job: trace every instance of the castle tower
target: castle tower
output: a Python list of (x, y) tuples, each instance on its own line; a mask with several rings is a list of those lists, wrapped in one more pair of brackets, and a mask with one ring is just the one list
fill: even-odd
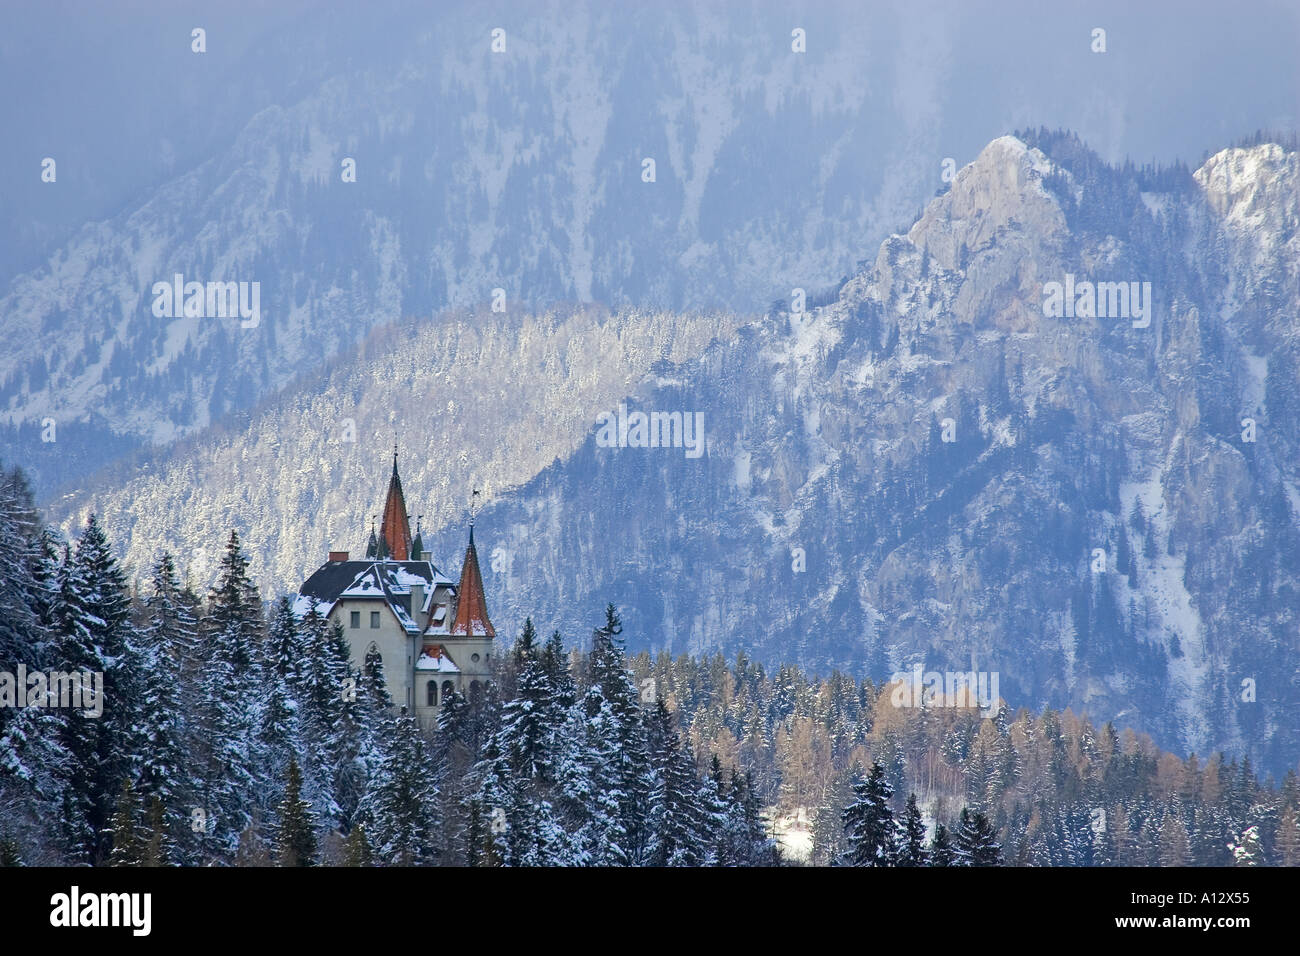
[(472, 702), (478, 699), (489, 678), (495, 630), (488, 616), (482, 579), (474, 541), (473, 526), (471, 521), (469, 539), (455, 600), (455, 612), (447, 634), (442, 640), (446, 650), (459, 667), (461, 692), (466, 694)]
[(484, 591), (474, 540), (473, 525), (470, 524), (469, 540), (457, 593), (456, 614), (451, 630), (452, 636), (495, 638), (495, 632), (487, 613)]
[(458, 587), (432, 564), (419, 523), (413, 540), (395, 455), (378, 535), (372, 522), (364, 560), (353, 560), (347, 551), (329, 551), (327, 561), (303, 583), (294, 602), (295, 613), (301, 617), (313, 607), (331, 623), (342, 628), (350, 647), (351, 666), (361, 668), (369, 652), (377, 653), (383, 662), (387, 688), (395, 707), (407, 710), (426, 728), (433, 725), (446, 698), (454, 692), (477, 701), (489, 683), (495, 631), (487, 612), (484, 588), (475, 545), (472, 509), (469, 539)]
[(412, 555), (412, 540), (407, 509), (397, 467), (397, 453), (395, 449), (393, 459), (393, 467), (380, 527), (379, 546), (379, 558), (398, 561), (418, 559), (418, 555)]

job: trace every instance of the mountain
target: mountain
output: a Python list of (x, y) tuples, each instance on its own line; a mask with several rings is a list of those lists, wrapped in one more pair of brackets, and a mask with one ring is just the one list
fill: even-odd
[[(911, 65), (911, 46), (893, 47), (862, 24), (838, 31), (820, 17), (807, 22), (822, 44), (814, 58), (794, 54), (784, 16), (779, 31), (736, 12), (565, 10), (532, 9), (495, 20), (475, 3), (451, 6), (432, 18), (424, 4), (387, 2), (322, 18), (306, 11), (224, 66), (239, 94), (213, 94), (215, 121), (234, 132), (208, 149), (185, 137), (182, 153), (206, 158), (144, 189), (113, 216), (84, 224), (38, 268), (14, 275), (0, 293), (7, 347), (0, 355), (0, 449), (32, 470), (41, 496), (76, 492), (96, 469), (144, 446), (161, 447), (254, 406), (387, 323), (492, 301), (513, 310), (573, 300), (625, 308), (752, 311), (792, 286), (823, 288), (850, 269), (865, 235), (878, 239), (915, 209), (939, 179), (928, 78), (898, 83), (914, 94), (898, 102), (871, 91)], [(247, 319), (178, 313), (159, 300), (155, 286), (182, 282), (239, 282), (257, 285), (258, 314)], [(894, 158), (862, 159), (886, 133), (909, 143)], [(235, 102), (260, 106), (240, 124), (231, 117)], [(221, 35), (214, 29), (204, 56), (221, 58)], [(505, 23), (502, 51), (492, 50), (498, 22)], [(347, 160), (355, 160), (355, 182), (344, 181)]]
[[(874, 260), (799, 314), (789, 305), (756, 321), (584, 309), (536, 318), (460, 313), (441, 321), (378, 330), (362, 352), (257, 409), (245, 428), (209, 429), (174, 453), (159, 453), (144, 476), (100, 475), (101, 492), (68, 498), (55, 512), (70, 529), (93, 509), (140, 569), (164, 546), (178, 549), (200, 585), (210, 576), (223, 528), (237, 526), (268, 589), (292, 589), (330, 548), (360, 548), (397, 437), (407, 495), (443, 561), (461, 553), (470, 487), (488, 492), (476, 529), (493, 618), (502, 634), (516, 634), (525, 616), (580, 641), (594, 612), (611, 600), (622, 609), (633, 648), (736, 653), (883, 678), (911, 668), (995, 671), (1011, 707), (1071, 707), (1148, 732), (1170, 750), (1245, 753), (1265, 769), (1293, 765), (1300, 754), (1296, 620), (1300, 514), (1297, 435), (1297, 157), (1270, 142), (1221, 151), (1196, 171), (1107, 165), (1071, 135), (1041, 131), (995, 139), (905, 233), (886, 239)], [(704, 447), (613, 447), (621, 402), (624, 422), (635, 411), (673, 413), (703, 424)], [(1123, 281), (1096, 299), (1107, 317), (1067, 316), (1056, 287)], [(342, 419), (355, 418), (357, 444), (341, 444)]]
[[(578, 622), (608, 600), (620, 605), (634, 642), (677, 652), (710, 649), (883, 676), (913, 668), (994, 671), (1010, 706), (1067, 706), (1142, 729), (1176, 750), (1246, 753), (1266, 768), (1293, 766), (1300, 753), (1297, 607), (1300, 510), (1297, 434), (1297, 153), (1269, 143), (1219, 152), (1195, 172), (1107, 166), (1072, 137), (1042, 132), (994, 140), (908, 231), (885, 241), (873, 265), (845, 281), (834, 300), (808, 314), (770, 314), (674, 373), (644, 382), (627, 409), (702, 415), (708, 453), (696, 459), (675, 448), (603, 447), (594, 429), (578, 452), (485, 507), (478, 526), (499, 628), (510, 634), (527, 615), (581, 639)], [(1145, 317), (1051, 317), (1051, 284), (1077, 281), (1151, 283)], [(446, 554), (459, 530), (439, 542)]]
[[(1105, 11), (1110, 49), (1094, 53), (1094, 23), (1023, 0), (988, 11), (965, 4), (828, 3), (806, 10), (767, 0), (720, 6), (547, 3), (379, 0), (349, 8), (323, 0), (224, 4), (180, 3), (73, 12), (56, 3), (5, 11), (0, 38), (0, 82), (32, 89), (3, 106), (4, 127), (17, 147), (0, 156), (0, 214), (10, 226), (0, 244), (0, 455), (25, 462), (42, 500), (89, 489), (94, 471), (143, 447), (159, 448), (252, 407), (388, 322), (486, 303), (501, 288), (510, 307), (544, 309), (564, 300), (653, 309), (754, 312), (797, 287), (812, 293), (832, 285), (945, 185), (946, 171), (974, 157), (994, 130), (1047, 117), (1080, 132), (1104, 158), (1190, 156), (1247, 128), (1295, 124), (1295, 18), (1274, 4), (1246, 2), (1232, 21), (1167, 0)], [(180, 274), (188, 281), (258, 283), (260, 320), (250, 328), (226, 317), (155, 315), (153, 287)], [(57, 159), (57, 181), (42, 180), (43, 159)], [(194, 53), (192, 30), (206, 29), (204, 52)], [(343, 182), (344, 160), (356, 160), (356, 182)], [(1206, 31), (1216, 37), (1216, 56), (1203, 56)]]
[[(49, 515), (71, 530), (93, 511), (135, 572), (144, 574), (165, 548), (175, 553), (178, 570), (204, 590), (217, 572), (221, 542), (234, 526), (248, 542), (251, 572), (268, 594), (292, 592), (332, 549), (361, 551), (383, 500), (395, 447), (413, 523), (422, 515), (425, 529), (454, 526), (462, 535), (473, 488), (489, 497), (523, 482), (579, 447), (597, 410), (631, 391), (653, 368), (679, 364), (700, 354), (715, 336), (730, 337), (738, 321), (731, 317), (622, 310), (616, 313), (590, 306), (532, 315), (461, 311), (429, 320), (394, 323), (374, 330), (356, 351), (310, 373), (233, 424), (210, 427), (166, 449), (138, 455), (97, 475), (98, 491), (53, 502)], [(440, 559), (463, 553), (463, 541)]]

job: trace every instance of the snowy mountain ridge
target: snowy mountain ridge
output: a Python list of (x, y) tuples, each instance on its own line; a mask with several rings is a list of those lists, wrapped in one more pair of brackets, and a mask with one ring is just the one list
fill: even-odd
[[(410, 499), (439, 501), (425, 522), (441, 555), (461, 548), (468, 485), (492, 476), (478, 530), (493, 618), (503, 634), (516, 633), (525, 615), (578, 641), (594, 607), (618, 603), (634, 641), (674, 652), (720, 650), (885, 678), (916, 665), (997, 671), (1011, 707), (1070, 706), (1150, 732), (1166, 747), (1247, 752), (1263, 767), (1294, 763), (1300, 744), (1295, 658), (1300, 448), (1291, 422), (1300, 408), (1295, 269), (1296, 155), (1268, 145), (1222, 151), (1195, 173), (1109, 167), (1070, 136), (1042, 132), (994, 140), (904, 234), (888, 237), (872, 263), (844, 282), (831, 302), (805, 313), (777, 312), (740, 328), (716, 318), (637, 317), (528, 321), (517, 346), (506, 329), (481, 333), (469, 322), (436, 348), (437, 331), (415, 353), (457, 355), (477, 371), (458, 386), (452, 363), (424, 370), (395, 339), (381, 336), (316, 397), (310, 389), (255, 418), (247, 430), (157, 464), (158, 474), (70, 501), (62, 513), (70, 528), (91, 509), (108, 516), (133, 565), (143, 567), (163, 545), (182, 549), (199, 581), (221, 526), (236, 523), (254, 555), (255, 574), (290, 589), (325, 549), (359, 540), (382, 467), (342, 461), (391, 434), (427, 435), (428, 408), (447, 408), (430, 447), (459, 449), (458, 459), (415, 453)], [(705, 457), (597, 445), (594, 422), (626, 396), (630, 409), (702, 412), (708, 433)], [(1151, 282), (1154, 302), (1149, 328), (1113, 318), (1045, 316), (1045, 287), (1066, 277)], [(590, 388), (591, 339), (561, 345), (556, 337), (611, 334), (625, 360)], [(356, 399), (363, 449), (341, 449), (330, 432)], [(490, 434), (494, 465), (467, 460), (467, 438)], [(544, 410), (507, 413), (519, 388), (562, 416)], [(281, 481), (271, 461), (303, 461)], [(539, 380), (531, 349), (547, 354)]]

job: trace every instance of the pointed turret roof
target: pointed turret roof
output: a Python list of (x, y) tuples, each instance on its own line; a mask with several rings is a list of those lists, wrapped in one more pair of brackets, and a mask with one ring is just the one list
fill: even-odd
[(473, 535), (473, 526), (471, 522), (469, 540), (457, 593), (456, 614), (450, 633), (454, 635), (485, 636), (493, 639), (496, 633), (487, 613), (483, 585)]
[(410, 559), (412, 539), (406, 505), (397, 468), (397, 454), (395, 449), (393, 459), (393, 466), (380, 529), (380, 538), (382, 542), (382, 551), (381, 556), (392, 560), (403, 561)]
[(417, 526), (414, 539), (411, 548), (410, 560), (420, 560), (425, 547), (420, 526), (420, 519), (423, 516), (417, 516)]

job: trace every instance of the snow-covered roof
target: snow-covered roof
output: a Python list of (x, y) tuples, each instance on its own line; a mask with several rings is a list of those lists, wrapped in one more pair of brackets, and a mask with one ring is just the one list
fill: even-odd
[(319, 600), (309, 595), (299, 594), (293, 599), (292, 610), (296, 617), (301, 618), (306, 617), (310, 612), (312, 605), (315, 604), (318, 613), (323, 617), (328, 615), (333, 606), (333, 602)]
[(415, 664), (415, 670), (424, 672), (460, 673), (460, 669), (454, 662), (444, 649), (439, 646), (435, 645), (431, 647), (427, 645)]
[(454, 586), (430, 561), (403, 561), (365, 560), (327, 562), (305, 581), (293, 605), (295, 613), (301, 617), (309, 612), (313, 600), (321, 614), (327, 614), (342, 600), (384, 600), (406, 633), (419, 634), (420, 628), (407, 609), (409, 595), (415, 587), (424, 588), (425, 594), (417, 613), (426, 612), (432, 594), (440, 588), (445, 593)]

